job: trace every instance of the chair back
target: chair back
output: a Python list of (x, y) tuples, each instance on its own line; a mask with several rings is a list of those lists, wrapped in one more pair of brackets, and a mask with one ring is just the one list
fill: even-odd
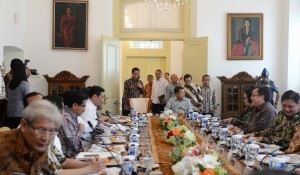
[(131, 109), (137, 110), (140, 113), (147, 113), (148, 107), (149, 98), (132, 98), (131, 97), (130, 102)]

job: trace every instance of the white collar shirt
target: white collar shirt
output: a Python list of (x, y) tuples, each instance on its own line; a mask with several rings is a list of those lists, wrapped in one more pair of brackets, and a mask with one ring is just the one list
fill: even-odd
[(92, 131), (92, 130), (90, 126), (89, 127), (88, 122), (89, 120), (92, 124), (94, 128), (95, 128), (98, 122), (96, 119), (97, 117), (98, 119), (97, 112), (97, 108), (89, 98), (86, 103), (85, 109), (81, 116), (82, 120), (83, 118), (84, 124), (84, 130), (83, 137), (88, 136), (90, 131), (91, 133)]
[(170, 83), (166, 80), (167, 79), (161, 78), (158, 80), (155, 79), (153, 82), (152, 89), (151, 100), (152, 98), (152, 103), (156, 104), (160, 104), (158, 97), (162, 95), (165, 95), (166, 88), (169, 84)]

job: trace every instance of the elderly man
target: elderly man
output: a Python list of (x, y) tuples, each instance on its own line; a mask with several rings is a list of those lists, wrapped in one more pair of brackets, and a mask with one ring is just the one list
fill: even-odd
[[(277, 107), (280, 95), (278, 86), (275, 83), (275, 82), (269, 79), (269, 73), (267, 69), (265, 68), (264, 68), (261, 74), (261, 80), (259, 80), (256, 84), (256, 86), (261, 87), (266, 87), (270, 88), (271, 92), (270, 104), (271, 103), (277, 110)], [(273, 95), (275, 91), (276, 95), (275, 104), (274, 102)]]
[(176, 113), (183, 113), (184, 111), (188, 111), (192, 109), (191, 103), (189, 99), (185, 97), (185, 93), (184, 88), (180, 86), (176, 86), (174, 89), (175, 94), (176, 96), (169, 99), (169, 100), (165, 108), (163, 109), (167, 110), (171, 110), (175, 112)]
[(166, 101), (167, 101), (171, 98), (175, 96), (174, 90), (176, 86), (181, 86), (180, 82), (178, 82), (178, 78), (176, 74), (171, 74), (171, 80), (170, 84), (166, 87)]
[(57, 134), (56, 130), (62, 123), (62, 119), (61, 114), (55, 106), (49, 102), (44, 100), (43, 100), (33, 102), (24, 110), (23, 117), (21, 120), (21, 125), (19, 129), (15, 129), (10, 131), (5, 131), (0, 133), (0, 142), (1, 148), (0, 159), (2, 162), (0, 165), (0, 174), (10, 174), (14, 173), (31, 174), (36, 174), (43, 173), (43, 169), (48, 169), (48, 163), (47, 150), (48, 146)]
[(185, 96), (191, 100), (192, 107), (194, 111), (201, 112), (202, 112), (203, 108), (202, 104), (203, 102), (203, 97), (201, 95), (201, 91), (200, 87), (197, 84), (193, 83), (192, 82), (192, 76), (190, 74), (186, 74), (185, 76), (184, 74), (184, 84), (185, 82), (184, 88), (185, 92)]
[[(254, 132), (258, 132), (263, 131), (269, 128), (272, 124), (275, 118), (276, 114), (275, 108), (269, 103), (270, 99), (270, 89), (267, 87), (258, 87), (258, 88), (253, 89), (251, 99), (253, 104), (255, 108), (253, 110), (251, 114), (250, 119), (247, 124), (241, 126), (241, 128), (244, 132), (244, 134), (246, 134)], [(238, 131), (237, 127), (234, 127), (234, 130)]]

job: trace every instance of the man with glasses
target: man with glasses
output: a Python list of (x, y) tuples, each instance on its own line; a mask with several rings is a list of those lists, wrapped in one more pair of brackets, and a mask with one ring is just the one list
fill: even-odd
[(275, 118), (276, 114), (275, 108), (273, 106), (270, 102), (270, 89), (267, 87), (257, 87), (259, 88), (255, 88), (252, 92), (251, 99), (254, 106), (255, 107), (252, 112), (250, 118), (249, 122), (246, 124), (241, 126), (241, 128), (234, 127), (233, 129), (235, 132), (239, 132), (238, 130), (242, 129), (244, 132), (244, 134), (263, 131), (269, 128), (272, 124)]
[(56, 106), (45, 100), (39, 100), (31, 103), (24, 111), (23, 116), (21, 120), (21, 124), (19, 129), (15, 129), (10, 131), (5, 131), (0, 133), (0, 159), (2, 163), (0, 165), (0, 174), (10, 174), (14, 173), (31, 174), (38, 174), (43, 173), (43, 169), (48, 169), (48, 163), (47, 150), (48, 146), (57, 134), (56, 129), (61, 125), (62, 121), (61, 115)]
[[(250, 136), (261, 137), (255, 141), (270, 144), (275, 144), (281, 146), (283, 150), (290, 154), (292, 153), (296, 153), (300, 151), (300, 141), (296, 138), (294, 142), (291, 142), (294, 136), (298, 129), (300, 125), (300, 118), (299, 111), (300, 107), (298, 104), (300, 99), (299, 94), (291, 90), (284, 92), (281, 98), (282, 110), (278, 113), (276, 118), (271, 127), (265, 131), (252, 133), (246, 136)], [(290, 149), (286, 149), (290, 146)]]
[(64, 104), (66, 105), (64, 109), (64, 114), (63, 123), (61, 127), (59, 129), (59, 136), (62, 146), (62, 150), (64, 154), (68, 157), (73, 158), (80, 152), (83, 151), (80, 138), (81, 138), (82, 134), (83, 133), (79, 130), (78, 123), (78, 116), (81, 116), (84, 111), (86, 103), (87, 99), (88, 101), (88, 96), (85, 92), (77, 90), (78, 91), (71, 91), (71, 90), (65, 92), (63, 97), (64, 99)]

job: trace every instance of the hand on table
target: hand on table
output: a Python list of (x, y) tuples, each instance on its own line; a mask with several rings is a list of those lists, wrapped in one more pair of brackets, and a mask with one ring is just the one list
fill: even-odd
[(97, 173), (102, 171), (105, 170), (106, 166), (105, 160), (103, 159), (101, 159), (98, 157), (94, 158), (92, 158), (89, 165), (86, 167), (90, 168), (90, 169), (93, 173)]
[(226, 123), (227, 124), (231, 123), (231, 122), (233, 118), (226, 118), (228, 119), (224, 119), (223, 118), (222, 123)]

